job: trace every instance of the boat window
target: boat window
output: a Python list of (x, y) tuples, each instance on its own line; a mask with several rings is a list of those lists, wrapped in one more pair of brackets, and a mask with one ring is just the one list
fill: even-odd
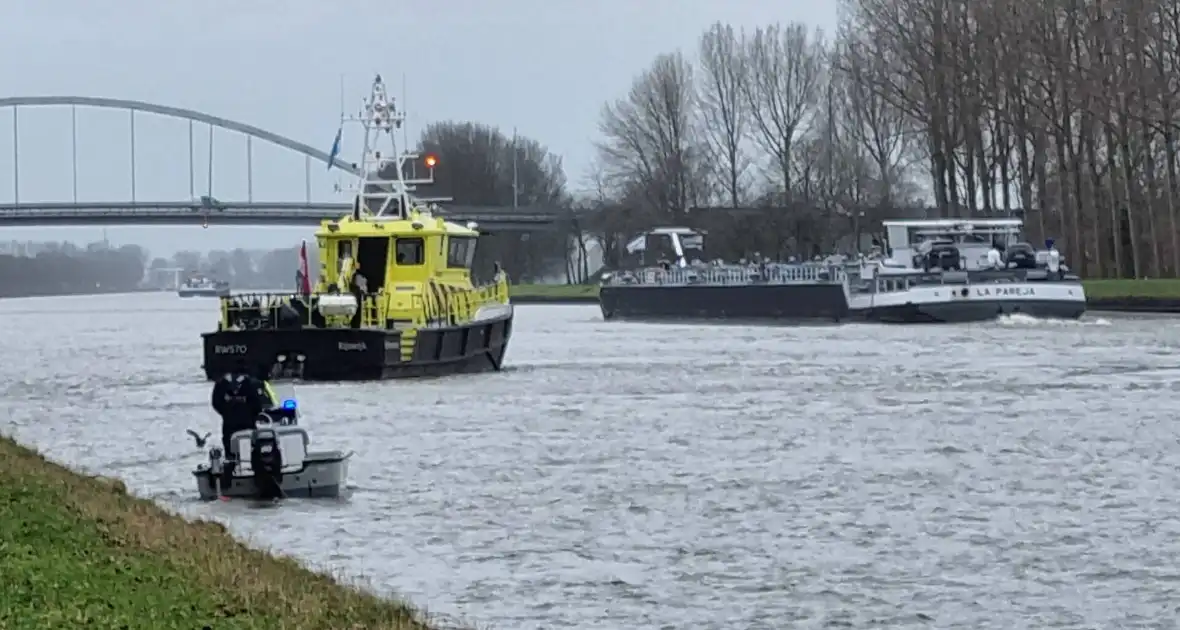
[(398, 238), (396, 241), (396, 261), (398, 265), (406, 266), (419, 265), (424, 264), (425, 257), (424, 252), (424, 240), (421, 238)]
[(448, 247), (447, 266), (451, 268), (470, 268), (472, 262), (474, 258), (476, 239), (471, 237), (457, 237), (453, 236), (448, 238)]

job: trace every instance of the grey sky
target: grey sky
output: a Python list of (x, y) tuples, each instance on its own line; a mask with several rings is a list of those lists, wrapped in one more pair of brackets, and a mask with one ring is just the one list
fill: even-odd
[[(405, 72), (412, 130), (437, 119), (471, 120), (521, 131), (563, 156), (572, 186), (580, 186), (592, 157), (602, 102), (624, 95), (634, 77), (659, 53), (678, 49), (693, 52), (698, 34), (718, 19), (746, 29), (778, 21), (802, 20), (830, 31), (835, 25), (836, 3), (783, 0), (440, 0), (433, 2), (323, 0), (8, 0), (0, 4), (0, 82), (5, 96), (58, 95), (109, 96), (189, 108), (248, 123), (327, 150), (338, 125), (341, 73), (345, 74), (347, 105), (355, 109), (374, 72), (382, 72), (397, 94)], [(20, 111), (20, 201), (69, 201), (73, 197), (69, 108), (39, 108)], [(131, 199), (129, 116), (125, 111), (78, 109), (79, 199), (117, 201)], [(138, 200), (187, 200), (190, 187), (187, 122), (141, 114), (136, 120), (136, 190)], [(142, 242), (160, 255), (184, 248), (272, 247), (296, 242), (310, 230), (265, 228), (117, 228), (106, 230), (112, 242)], [(303, 157), (257, 140), (253, 145), (253, 196), (258, 201), (302, 201), (305, 196)], [(245, 137), (218, 131), (214, 141), (213, 195), (226, 200), (247, 198)], [(0, 204), (13, 200), (12, 109), (0, 110)], [(97, 240), (102, 228), (4, 229), (0, 239)], [(208, 128), (196, 126), (195, 188), (198, 195), (208, 191)], [(313, 163), (311, 185), (314, 199), (337, 199), (331, 188), (340, 176)], [(342, 155), (348, 159), (357, 148), (346, 136)]]

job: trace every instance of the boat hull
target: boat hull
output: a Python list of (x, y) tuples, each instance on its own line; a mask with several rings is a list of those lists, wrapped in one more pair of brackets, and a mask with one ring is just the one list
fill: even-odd
[(600, 306), (605, 320), (651, 320), (732, 321), (759, 323), (804, 323), (858, 321), (907, 324), (928, 323), (963, 323), (989, 321), (1008, 315), (1021, 314), (1043, 319), (1078, 319), (1086, 313), (1086, 300), (1081, 283), (1037, 281), (964, 285), (941, 285), (919, 286), (893, 293), (846, 293), (843, 284), (707, 286), (629, 285), (603, 287), (600, 292)]
[(988, 321), (1011, 315), (1025, 315), (1040, 319), (1061, 319), (1076, 320), (1084, 315), (1087, 307), (1083, 288), (1080, 283), (1060, 282), (1019, 282), (989, 285), (954, 286), (944, 285), (917, 287), (896, 294), (854, 295), (851, 300), (852, 312), (860, 319), (884, 323), (967, 323)]
[(998, 301), (966, 304), (949, 302), (925, 304), (910, 304), (863, 310), (854, 312), (866, 321), (906, 324), (923, 323), (968, 323), (989, 321), (1012, 315), (1025, 315), (1039, 319), (1060, 319), (1075, 320), (1081, 318), (1086, 312), (1086, 303), (1041, 300), (1043, 301)]
[[(284, 473), (281, 487), (283, 494), (286, 498), (338, 498), (346, 486), (348, 473), (348, 456), (338, 451), (308, 452), (301, 470)], [(243, 498), (254, 498), (259, 494), (252, 475), (235, 476), (229, 484), (224, 484), (220, 475), (214, 476), (206, 465), (193, 472), (197, 485), (199, 497), (203, 500), (214, 500), (220, 497)]]
[(224, 289), (182, 289), (178, 289), (178, 296), (182, 298), (203, 297), (227, 297), (231, 295), (231, 292), (228, 288)]
[(655, 321), (664, 320), (728, 320), (776, 323), (820, 321), (837, 322), (847, 319), (850, 315), (847, 297), (842, 284), (757, 284), (733, 286), (703, 285), (626, 285), (602, 286), (598, 301), (605, 320)]
[(391, 329), (312, 328), (294, 329), (229, 330), (203, 334), (205, 376), (211, 381), (234, 370), (239, 360), (245, 360), (249, 366), (273, 365), (279, 355), (304, 357), (301, 379), (311, 381), (377, 380), (497, 371), (501, 369), (512, 330), (513, 315), (510, 308), (505, 314), (456, 326), (420, 328), (417, 333), (411, 358), (402, 359), (402, 332)]

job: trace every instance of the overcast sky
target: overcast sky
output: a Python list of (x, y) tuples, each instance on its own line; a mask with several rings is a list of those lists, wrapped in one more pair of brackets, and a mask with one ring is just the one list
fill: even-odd
[[(374, 73), (381, 72), (398, 94), (405, 73), (412, 130), (439, 119), (475, 120), (534, 137), (564, 158), (571, 184), (581, 185), (592, 156), (602, 102), (624, 95), (634, 77), (659, 53), (678, 49), (693, 52), (699, 34), (717, 19), (745, 28), (799, 19), (832, 31), (838, 3), (791, 0), (443, 0), (432, 2), (391, 0), (6, 0), (0, 3), (0, 96), (70, 95), (124, 98), (188, 108), (248, 123), (328, 151), (338, 123), (342, 73), (349, 107), (355, 110)], [(74, 195), (70, 108), (20, 109), (19, 188), (20, 201), (70, 201)], [(87, 201), (120, 201), (132, 198), (130, 119), (125, 111), (78, 109), (78, 198)], [(188, 200), (190, 191), (188, 122), (140, 114), (135, 121), (135, 190), (138, 201)], [(139, 242), (164, 255), (181, 248), (273, 247), (297, 242), (311, 230), (288, 228), (110, 228), (106, 232), (115, 243)], [(256, 140), (253, 144), (253, 198), (258, 201), (303, 201), (306, 189), (303, 156)], [(213, 195), (226, 201), (248, 197), (246, 143), (242, 135), (218, 131), (214, 139)], [(0, 204), (14, 200), (12, 108), (0, 109)], [(3, 229), (0, 239), (97, 240), (103, 228)], [(197, 195), (208, 193), (208, 128), (197, 125), (192, 188)], [(341, 200), (332, 190), (339, 176), (313, 163), (310, 194), (316, 200)], [(342, 156), (350, 158), (358, 148), (345, 143)]]

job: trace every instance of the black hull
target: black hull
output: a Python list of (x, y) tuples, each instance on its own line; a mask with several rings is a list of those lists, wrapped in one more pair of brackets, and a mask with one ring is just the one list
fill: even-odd
[(500, 371), (511, 334), (512, 315), (448, 328), (423, 328), (418, 331), (412, 358), (403, 362), (401, 355), (401, 332), (394, 330), (368, 329), (323, 329), (222, 331), (203, 334), (205, 376), (212, 381), (235, 369), (238, 359), (243, 359), (251, 366), (272, 365), (279, 355), (305, 356), (302, 380), (318, 381), (375, 380)]
[(967, 323), (991, 321), (1004, 316), (1021, 314), (1040, 319), (1058, 319), (1075, 320), (1081, 318), (1087, 309), (1084, 301), (1050, 300), (1037, 301), (1025, 300), (997, 301), (980, 302), (942, 302), (922, 304), (910, 304), (853, 311), (859, 318), (872, 322), (909, 324), (918, 323)]
[(202, 290), (182, 290), (177, 291), (180, 298), (203, 297), (210, 297), (214, 298), (227, 297), (231, 296), (231, 291), (227, 290), (214, 291)]
[(850, 314), (843, 286), (839, 284), (811, 285), (678, 286), (649, 286), (637, 285), (605, 286), (600, 290), (599, 303), (605, 320), (655, 321), (660, 320), (727, 320), (761, 322), (783, 322), (806, 321), (838, 322), (849, 318)]

